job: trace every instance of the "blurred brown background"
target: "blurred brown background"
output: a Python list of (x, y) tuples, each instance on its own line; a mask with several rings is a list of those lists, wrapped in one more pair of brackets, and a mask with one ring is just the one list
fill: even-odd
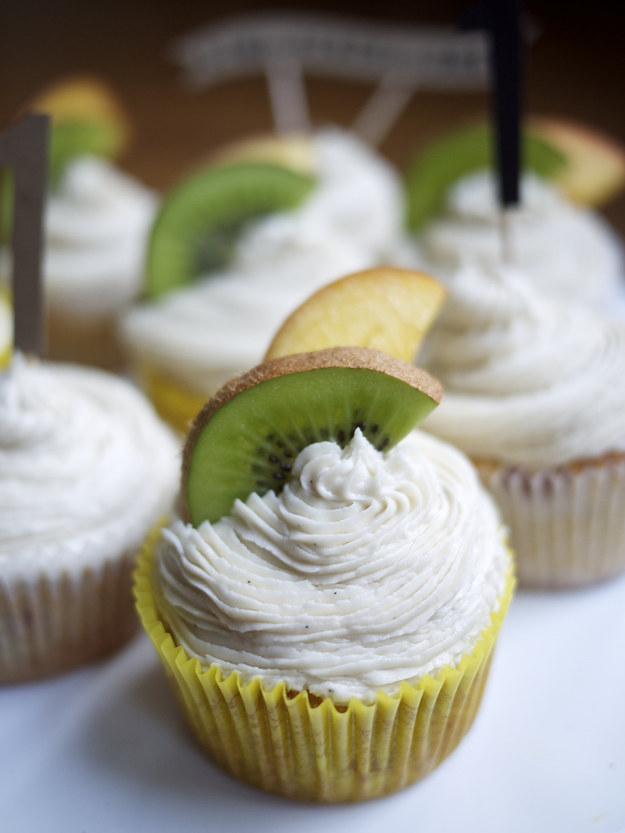
[[(182, 84), (179, 68), (171, 62), (167, 52), (173, 38), (233, 14), (264, 10), (303, 10), (363, 16), (384, 21), (455, 25), (460, 12), (473, 3), (423, 0), (410, 5), (392, 0), (359, 4), (328, 2), (290, 4), (278, 2), (187, 2), (180, 0), (109, 0), (105, 3), (70, 0), (0, 0), (0, 127), (7, 123), (38, 89), (56, 76), (86, 70), (103, 75), (118, 89), (136, 125), (136, 138), (121, 165), (157, 189), (166, 188), (211, 149), (229, 139), (272, 126), (266, 86), (261, 79), (228, 82), (201, 92), (189, 92)], [(527, 55), (525, 81), (525, 108), (527, 112), (555, 114), (581, 120), (608, 133), (625, 144), (625, 113), (623, 92), (625, 79), (625, 3), (525, 2), (524, 9), (535, 25), (537, 37)], [(489, 102), (484, 94), (452, 94), (417, 92), (380, 149), (400, 166), (404, 166), (416, 147), (444, 127), (453, 125), (486, 110)], [(307, 78), (310, 108), (316, 122), (351, 123), (371, 91), (369, 85)], [(604, 208), (605, 214), (625, 235), (625, 197), (621, 196)]]

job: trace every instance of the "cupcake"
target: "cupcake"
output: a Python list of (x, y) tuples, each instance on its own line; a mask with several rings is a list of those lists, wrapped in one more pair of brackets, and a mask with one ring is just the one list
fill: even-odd
[(120, 315), (140, 294), (147, 236), (158, 202), (156, 195), (137, 180), (117, 168), (111, 161), (85, 154), (71, 162), (47, 202), (44, 231), (45, 235), (44, 275), (46, 286), (49, 358), (93, 365), (108, 369), (122, 369), (125, 359), (117, 335), (117, 322)]
[(465, 266), (453, 277), (453, 289), (426, 341), (420, 360), (445, 384), (445, 401), (425, 422), (423, 428), (459, 447), (474, 461), (482, 479), (495, 498), (510, 529), (511, 543), (517, 555), (519, 582), (526, 587), (553, 589), (581, 586), (608, 578), (625, 570), (625, 413), (621, 375), (625, 360), (625, 324), (575, 305), (546, 299), (521, 272), (510, 266), (487, 269)]
[[(130, 141), (131, 127), (128, 117), (114, 92), (99, 77), (73, 76), (53, 83), (30, 102), (29, 109), (49, 113), (51, 118), (49, 189), (44, 218), (44, 257), (43, 270), (47, 302), (48, 356), (56, 360), (76, 362), (117, 370), (123, 367), (123, 354), (118, 342), (116, 322), (121, 311), (137, 298), (141, 289), (147, 234), (157, 208), (158, 196), (118, 166), (118, 158)], [(5, 273), (11, 267), (8, 247), (0, 255)], [(8, 200), (11, 186), (5, 186), (3, 200)]]
[[(625, 276), (622, 241), (596, 209), (621, 186), (625, 175), (625, 154), (607, 147), (605, 140), (586, 141), (581, 154), (577, 149), (581, 128), (563, 129), (560, 122), (530, 120), (528, 130), (537, 131), (526, 133), (524, 157), (526, 165), (520, 184), (520, 206), (507, 211), (510, 243), (514, 262), (539, 289), (559, 299), (574, 299), (606, 311), (624, 296)], [(467, 262), (487, 267), (502, 261), (501, 213), (494, 174), (488, 167), (487, 132), (473, 127), (440, 140), (415, 158), (407, 176), (410, 234), (396, 254), (400, 264), (424, 269), (448, 285), (457, 269)], [(576, 149), (570, 150), (571, 139)]]
[[(159, 294), (134, 307), (124, 316), (120, 330), (138, 377), (162, 415), (183, 431), (207, 398), (227, 380), (260, 361), (275, 329), (292, 309), (317, 288), (343, 274), (382, 261), (401, 225), (402, 198), (399, 180), (392, 168), (354, 136), (330, 127), (315, 133), (312, 141), (313, 176), (272, 164), (229, 160), (229, 168), (221, 162), (201, 171), (166, 198), (152, 233), (147, 281)], [(216, 187), (225, 189), (219, 206), (255, 204), (264, 199), (265, 213), (249, 217), (229, 242), (229, 254), (214, 267), (189, 266), (177, 286), (159, 289), (180, 274), (179, 262), (193, 261), (193, 250), (207, 250), (208, 227), (218, 228), (214, 210), (193, 239), (188, 229), (202, 212), (209, 213)], [(221, 181), (195, 199), (193, 186), (217, 170)], [(216, 236), (221, 247), (232, 226), (231, 221)]]
[(149, 404), (127, 381), (94, 369), (30, 360), (18, 352), (0, 379), (0, 683), (31, 680), (64, 671), (104, 656), (120, 646), (137, 631), (137, 618), (133, 609), (130, 576), (137, 553), (147, 532), (171, 506), (178, 488), (179, 444), (155, 416)]
[(327, 802), (364, 800), (388, 794), (425, 776), (450, 754), (468, 730), (477, 711), (497, 636), (513, 590), (511, 559), (497, 511), (464, 455), (446, 444), (412, 427), (441, 398), (438, 383), (411, 365), (366, 348), (336, 348), (267, 361), (225, 387), (198, 415), (184, 449), (182, 515), (151, 536), (138, 563), (135, 591), (140, 618), (157, 651), (193, 733), (211, 758), (233, 775), (257, 787), (295, 799)]

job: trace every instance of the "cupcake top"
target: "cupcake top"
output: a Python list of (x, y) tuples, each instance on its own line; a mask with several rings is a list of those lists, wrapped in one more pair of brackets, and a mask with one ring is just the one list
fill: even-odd
[(273, 334), (288, 314), (316, 289), (343, 274), (363, 269), (380, 260), (400, 227), (402, 211), (401, 189), (395, 171), (354, 136), (334, 128), (317, 132), (314, 139), (317, 161), (317, 184), (310, 196), (294, 211), (273, 214), (255, 221), (238, 239), (230, 265), (154, 302), (138, 305), (124, 317), (121, 334), (134, 355), (154, 362), (194, 388), (213, 390), (231, 376), (259, 362)]
[(331, 440), (306, 446), (296, 458), (292, 479), (277, 496), (273, 491), (236, 502), (232, 514), (213, 524), (202, 522), (197, 529), (178, 520), (163, 532), (155, 550), (154, 591), (159, 611), (179, 643), (206, 668), (215, 663), (226, 672), (237, 669), (245, 682), (258, 675), (267, 687), (285, 680), (288, 687), (345, 702), (353, 695), (371, 702), (380, 688), (394, 695), (402, 682), (456, 663), (473, 646), (499, 603), (510, 562), (494, 505), (480, 487), (471, 465), (456, 449), (416, 430), (385, 454), (378, 452), (358, 430), (344, 450)]
[(29, 360), (17, 353), (5, 375), (0, 378), (0, 567), (4, 575), (26, 575), (38, 570), (81, 571), (99, 550), (104, 557), (133, 543), (138, 546), (149, 527), (157, 521), (160, 514), (170, 510), (178, 487), (179, 447), (168, 430), (157, 420), (149, 404), (127, 381), (96, 370)]
[(106, 310), (113, 312), (126, 305), (137, 296), (141, 286), (143, 261), (147, 234), (158, 204), (156, 195), (133, 178), (122, 172), (110, 161), (93, 156), (80, 156), (69, 162), (58, 185), (50, 195), (46, 204), (45, 233), (46, 243), (44, 269), (48, 301), (53, 306), (76, 309), (84, 314)]
[[(625, 325), (575, 305), (545, 299), (520, 270), (502, 265), (487, 267), (473, 264), (460, 268), (453, 278), (453, 289), (427, 341), (423, 362), (445, 387), (445, 398), (437, 410), (428, 417), (423, 427), (458, 446), (471, 457), (541, 467), (601, 456), (607, 453), (625, 451), (625, 387), (621, 379), (625, 361)], [(593, 280), (592, 270), (586, 279)]]
[[(573, 205), (552, 185), (527, 172), (521, 180), (521, 207), (513, 210), (510, 216), (510, 233), (514, 256), (519, 267), (541, 290), (558, 297), (575, 298), (600, 306), (610, 303), (621, 290), (625, 273), (621, 246), (616, 235), (598, 214), (589, 209)], [(426, 226), (417, 241), (417, 257), (425, 268), (444, 281), (450, 279), (456, 269), (465, 262), (483, 265), (496, 264), (501, 258), (500, 210), (497, 203), (495, 183), (491, 174), (484, 171), (460, 179), (448, 192), (444, 211)]]

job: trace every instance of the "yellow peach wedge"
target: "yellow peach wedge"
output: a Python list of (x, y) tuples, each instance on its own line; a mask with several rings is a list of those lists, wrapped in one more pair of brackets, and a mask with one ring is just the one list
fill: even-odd
[(0, 284), (0, 370), (7, 367), (10, 364), (12, 352), (13, 330), (12, 309), (9, 289)]
[(275, 335), (265, 355), (265, 359), (337, 346), (353, 346), (373, 348), (405, 361), (413, 361), (425, 334), (435, 319), (446, 296), (446, 290), (430, 276), (416, 271), (384, 266), (347, 275), (323, 287), (309, 298), (289, 316)]
[(81, 121), (100, 121), (115, 122), (119, 125), (120, 131), (130, 132), (129, 118), (122, 104), (110, 86), (103, 80), (96, 76), (82, 74), (63, 78), (54, 82), (37, 93), (29, 104), (29, 109), (50, 113), (54, 122)]
[(297, 134), (280, 135), (260, 134), (246, 139), (235, 141), (217, 149), (209, 159), (216, 164), (246, 161), (261, 161), (280, 165), (291, 169), (299, 173), (314, 174), (316, 170), (316, 161), (314, 145), (310, 137)]
[(529, 121), (531, 131), (542, 138), (561, 152), (566, 159), (566, 163), (554, 176), (553, 181), (573, 202), (595, 206), (605, 203), (625, 187), (625, 148), (598, 130), (565, 119), (533, 116)]
[(129, 145), (133, 131), (131, 119), (115, 92), (105, 81), (94, 75), (78, 74), (59, 79), (37, 93), (28, 104), (28, 110), (47, 113), (51, 115), (53, 132), (51, 149), (53, 170), (55, 163), (55, 155), (62, 157), (63, 164), (67, 158), (82, 152), (92, 153), (109, 158), (117, 158)]

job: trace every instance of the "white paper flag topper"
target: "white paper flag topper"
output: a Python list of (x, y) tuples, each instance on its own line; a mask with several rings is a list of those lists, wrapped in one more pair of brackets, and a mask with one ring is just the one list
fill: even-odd
[(263, 73), (269, 86), (277, 131), (309, 128), (302, 77), (307, 74), (371, 82), (379, 86), (359, 118), (360, 132), (384, 131), (415, 89), (462, 91), (486, 89), (489, 83), (488, 41), (484, 32), (456, 30), (450, 27), (421, 27), (328, 15), (268, 12), (234, 17), (205, 27), (174, 41), (171, 57), (182, 66), (185, 82), (194, 87), (203, 87), (227, 80)]
[(297, 61), (304, 71), (339, 77), (377, 81), (389, 74), (427, 89), (483, 89), (488, 83), (488, 55), (485, 33), (478, 31), (463, 31), (441, 27), (419, 27), (384, 23), (327, 15), (266, 13), (240, 16), (210, 25), (175, 41), (171, 55), (182, 65), (189, 82), (202, 85), (258, 72), (279, 55)]

